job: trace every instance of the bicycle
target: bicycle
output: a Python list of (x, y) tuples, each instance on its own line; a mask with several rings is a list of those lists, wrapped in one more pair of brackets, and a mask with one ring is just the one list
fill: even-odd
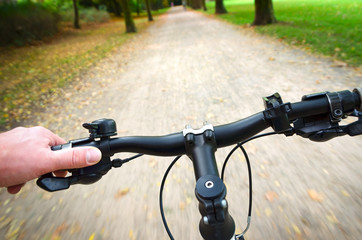
[[(347, 90), (338, 92), (324, 92), (302, 96), (302, 101), (294, 103), (283, 103), (281, 96), (277, 93), (267, 97), (263, 98), (265, 110), (241, 120), (224, 125), (214, 127), (206, 122), (201, 129), (194, 129), (187, 125), (182, 132), (161, 136), (114, 137), (117, 133), (115, 120), (109, 119), (100, 119), (83, 125), (90, 133), (89, 137), (70, 141), (65, 144), (52, 147), (54, 151), (68, 148), (84, 146), (91, 146), (99, 148), (102, 153), (102, 160), (97, 165), (79, 169), (68, 169), (72, 176), (64, 177), (55, 177), (51, 172), (42, 176), (37, 180), (38, 186), (48, 191), (55, 191), (67, 189), (74, 184), (91, 184), (96, 182), (112, 168), (117, 168), (128, 162), (145, 154), (159, 156), (177, 156), (166, 171), (161, 183), (159, 201), (162, 220), (170, 239), (174, 239), (168, 225), (164, 214), (162, 197), (164, 185), (169, 172), (178, 159), (185, 154), (192, 160), (196, 181), (195, 195), (199, 203), (199, 211), (202, 216), (199, 225), (199, 231), (205, 240), (243, 239), (251, 221), (252, 199), (252, 181), (250, 163), (247, 153), (242, 145), (247, 142), (257, 138), (277, 134), (283, 134), (287, 136), (297, 135), (318, 142), (327, 141), (335, 137), (347, 135), (354, 136), (362, 134), (362, 88), (355, 88), (352, 92)], [(239, 148), (243, 151), (248, 167), (249, 181), (249, 209), (246, 229), (240, 234), (235, 234), (235, 223), (228, 211), (228, 204), (225, 197), (227, 190), (223, 182), (225, 167), (233, 152)], [(228, 146), (237, 144), (231, 151), (225, 160), (220, 177), (216, 163), (215, 154), (216, 149)], [(111, 159), (114, 153), (125, 152), (138, 153), (134, 156), (126, 159)], [(339, 125), (341, 120), (350, 116), (357, 117), (356, 121), (344, 126)], [(272, 132), (255, 135), (272, 126)]]

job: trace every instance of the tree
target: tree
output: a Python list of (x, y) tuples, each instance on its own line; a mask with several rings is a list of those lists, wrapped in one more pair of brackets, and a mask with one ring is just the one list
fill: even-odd
[(206, 5), (205, 0), (202, 0), (202, 7), (204, 11), (207, 11), (207, 9)]
[(149, 1), (151, 0), (145, 0), (146, 6), (148, 17), (148, 21), (153, 21), (153, 18), (151, 12), (150, 6), (150, 2)]
[(251, 24), (254, 25), (263, 25), (270, 24), (278, 22), (277, 21), (274, 15), (272, 0), (255, 0), (255, 18), (253, 23)]
[(110, 4), (112, 4), (111, 7), (112, 5), (112, 9), (113, 11), (116, 16), (121, 17), (122, 15), (122, 10), (120, 5), (118, 1), (116, 0), (111, 0)]
[(74, 28), (79, 29), (80, 29), (79, 18), (79, 14), (77, 4), (77, 0), (73, 0), (74, 16)]
[(128, 33), (132, 33), (137, 31), (133, 19), (130, 7), (129, 2), (128, 0), (121, 0), (121, 6), (123, 11), (125, 22), (126, 28), (126, 32)]
[(215, 3), (215, 13), (218, 14), (223, 14), (227, 13), (227, 11), (224, 5), (223, 0), (216, 0)]
[(193, 9), (197, 10), (195, 9), (200, 9), (202, 6), (202, 0), (190, 0), (190, 5)]

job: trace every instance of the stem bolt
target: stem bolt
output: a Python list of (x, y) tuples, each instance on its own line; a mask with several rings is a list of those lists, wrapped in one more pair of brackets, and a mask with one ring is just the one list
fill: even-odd
[(213, 182), (209, 180), (209, 182), (208, 180), (205, 184), (205, 187), (209, 189), (214, 187), (214, 183)]
[(206, 216), (203, 217), (204, 224), (208, 225), (209, 224), (208, 217)]

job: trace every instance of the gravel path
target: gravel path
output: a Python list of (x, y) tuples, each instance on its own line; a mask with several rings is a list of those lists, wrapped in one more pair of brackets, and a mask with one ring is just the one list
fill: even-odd
[[(188, 122), (196, 129), (206, 120), (214, 125), (224, 124), (246, 117), (263, 109), (262, 97), (278, 91), (285, 101), (299, 101), (304, 94), (326, 90), (342, 90), (362, 86), (361, 73), (353, 69), (336, 67), (331, 60), (321, 57), (316, 57), (267, 37), (254, 34), (251, 30), (239, 28), (192, 11), (184, 11), (179, 7), (175, 7), (156, 21), (145, 31), (136, 35), (124, 46), (82, 76), (82, 83), (64, 93), (64, 101), (54, 104), (35, 121), (48, 127), (68, 140), (85, 136), (87, 132), (81, 129), (81, 123), (104, 117), (116, 119), (119, 135), (160, 135), (181, 131)], [(296, 137), (273, 136), (255, 141), (246, 145), (252, 162), (254, 195), (252, 224), (246, 239), (359, 239), (362, 234), (361, 182), (362, 156), (362, 137), (343, 137), (324, 143), (315, 143)], [(99, 182), (90, 186), (72, 186), (70, 190), (54, 193), (47, 193), (28, 183), (20, 194), (11, 196), (0, 188), (0, 239), (21, 239), (168, 239), (159, 215), (158, 204), (159, 185), (163, 174), (172, 158), (158, 158), (145, 156), (109, 173)], [(194, 194), (195, 182), (191, 162), (183, 157), (169, 175), (164, 198), (165, 208), (170, 227), (176, 239), (200, 239), (198, 228), (199, 215)], [(237, 224), (237, 231), (241, 232), (245, 228), (248, 196), (246, 163), (238, 152), (230, 162), (226, 174), (230, 210)], [(230, 149), (220, 149), (216, 152), (220, 163)]]

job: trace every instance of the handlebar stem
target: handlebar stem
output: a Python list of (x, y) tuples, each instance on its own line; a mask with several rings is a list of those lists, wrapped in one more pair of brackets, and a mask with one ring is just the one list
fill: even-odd
[(183, 131), (186, 153), (193, 163), (195, 175), (197, 181), (196, 185), (195, 194), (199, 202), (199, 210), (202, 216), (199, 225), (199, 229), (201, 234), (205, 240), (219, 240), (230, 239), (234, 236), (235, 230), (235, 224), (233, 219), (228, 212), (228, 208), (226, 200), (226, 188), (222, 180), (220, 179), (215, 158), (215, 153), (217, 148), (216, 144), (216, 140), (213, 127), (209, 124), (205, 124), (202, 129), (194, 130), (189, 126)]

